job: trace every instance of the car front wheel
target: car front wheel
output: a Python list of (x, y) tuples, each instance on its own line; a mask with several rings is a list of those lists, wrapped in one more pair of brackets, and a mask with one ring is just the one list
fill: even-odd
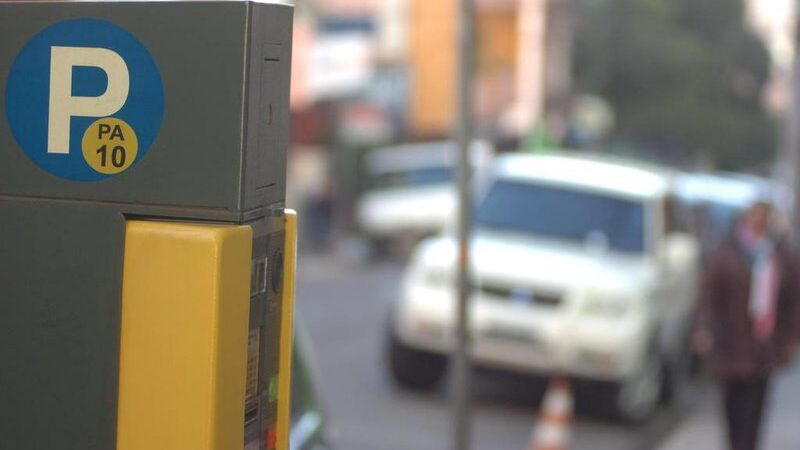
[(412, 348), (400, 342), (394, 334), (390, 333), (386, 352), (387, 362), (391, 378), (402, 388), (417, 390), (432, 390), (442, 381), (446, 370), (447, 361), (444, 356)]
[(614, 415), (619, 419), (626, 422), (636, 424), (644, 422), (652, 416), (659, 406), (664, 378), (663, 361), (658, 352), (650, 351), (638, 370), (625, 380), (611, 387), (611, 398), (610, 404), (613, 408)]

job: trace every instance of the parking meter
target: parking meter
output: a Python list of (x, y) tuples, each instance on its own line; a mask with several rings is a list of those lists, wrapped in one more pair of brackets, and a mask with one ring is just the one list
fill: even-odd
[(237, 1), (141, 2), (0, 1), (0, 296), (0, 448), (20, 450), (267, 450), (288, 448), (289, 399), (296, 223), (294, 215), (284, 209), (291, 47), (292, 9), (287, 4)]

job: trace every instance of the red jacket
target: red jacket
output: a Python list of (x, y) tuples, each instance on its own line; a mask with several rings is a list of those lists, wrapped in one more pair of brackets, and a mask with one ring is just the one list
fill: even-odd
[(775, 328), (771, 338), (765, 342), (755, 339), (752, 322), (749, 311), (749, 300), (751, 289), (751, 269), (746, 251), (733, 234), (723, 241), (711, 255), (704, 273), (697, 320), (698, 329), (710, 332), (713, 337), (713, 346), (708, 356), (712, 371), (718, 376), (724, 378), (744, 378), (768, 374), (788, 363), (793, 350), (800, 339), (800, 304), (796, 265), (786, 245), (781, 244), (776, 247), (780, 270), (781, 279), (776, 308)]

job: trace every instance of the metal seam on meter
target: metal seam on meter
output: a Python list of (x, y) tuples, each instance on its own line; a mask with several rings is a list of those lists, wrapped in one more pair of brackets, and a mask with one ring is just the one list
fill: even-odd
[(291, 392), (292, 346), (294, 330), (294, 318), (295, 284), (297, 253), (297, 241), (298, 225), (296, 212), (292, 210), (285, 210), (285, 234), (284, 257), (279, 259), (283, 273), (284, 290), (282, 299), (284, 312), (281, 322), (280, 338), (282, 345), (280, 352), (280, 373), (278, 395), (280, 401), (278, 410), (277, 449), (288, 449), (291, 417)]

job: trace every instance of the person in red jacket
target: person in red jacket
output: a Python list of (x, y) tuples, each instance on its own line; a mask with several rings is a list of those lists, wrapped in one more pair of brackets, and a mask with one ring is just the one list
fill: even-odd
[(759, 434), (771, 375), (778, 369), (788, 364), (797, 346), (800, 308), (796, 265), (787, 245), (773, 233), (770, 226), (771, 206), (765, 202), (758, 202), (749, 209), (731, 233), (711, 254), (704, 274), (693, 343), (696, 351), (707, 357), (711, 370), (722, 386), (725, 416), (731, 450), (754, 450), (758, 448)]

